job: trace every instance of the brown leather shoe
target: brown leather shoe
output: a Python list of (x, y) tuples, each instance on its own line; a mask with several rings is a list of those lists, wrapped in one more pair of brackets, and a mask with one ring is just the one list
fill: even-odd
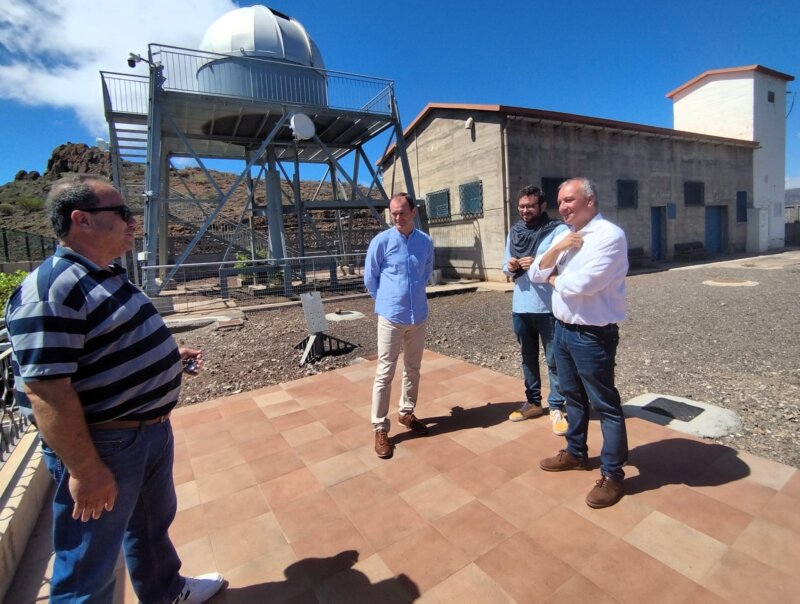
[(589, 507), (597, 509), (608, 507), (617, 503), (624, 496), (624, 488), (623, 481), (611, 478), (601, 474), (601, 478), (597, 480), (594, 487), (586, 497), (586, 503)]
[(386, 430), (375, 431), (375, 451), (379, 458), (391, 458), (393, 451), (393, 447), (389, 440), (388, 433)]
[(416, 434), (423, 435), (429, 434), (427, 426), (420, 421), (412, 414), (401, 414), (399, 417), (399, 423), (406, 427)]
[(539, 465), (542, 470), (553, 472), (572, 470), (587, 470), (589, 469), (584, 460), (576, 458), (570, 454), (565, 449), (561, 449), (555, 456), (541, 460)]

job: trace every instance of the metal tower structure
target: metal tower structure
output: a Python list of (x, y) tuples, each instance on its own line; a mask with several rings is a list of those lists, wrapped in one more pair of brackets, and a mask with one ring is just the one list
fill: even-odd
[[(400, 156), (407, 192), (414, 193), (392, 81), (290, 63), (247, 52), (221, 53), (150, 44), (147, 57), (131, 54), (128, 65), (145, 62), (150, 76), (101, 72), (105, 112), (108, 123), (114, 180), (135, 210), (138, 205), (143, 215), (144, 240), (139, 259), (143, 267), (142, 285), (148, 295), (157, 295), (184, 263), (189, 263), (201, 243), (223, 251), (222, 260), (241, 250), (254, 258), (258, 249), (268, 249), (269, 257), (280, 264), (292, 256), (301, 260), (316, 254), (344, 254), (365, 250), (369, 239), (358, 241), (352, 229), (353, 212), (367, 210), (381, 228), (386, 226), (383, 212), (391, 197), (383, 188), (379, 174), (364, 147), (381, 134)], [(210, 195), (201, 198), (171, 179), (172, 158), (193, 158), (208, 181)], [(302, 171), (313, 164), (316, 172), (327, 174), (319, 182), (330, 180), (333, 198), (325, 200), (301, 195)], [(230, 187), (222, 187), (205, 164), (209, 159), (239, 160), (241, 168)], [(241, 186), (247, 187), (247, 203), (237, 220), (223, 217), (222, 210)], [(315, 225), (314, 210), (333, 211), (337, 224), (330, 234)], [(170, 256), (170, 232), (178, 225), (192, 238)], [(145, 161), (144, 176), (123, 168), (124, 163)], [(290, 234), (284, 226), (284, 216), (293, 215), (296, 229)], [(256, 217), (266, 217), (267, 234), (253, 226)], [(285, 290), (291, 290), (292, 270), (283, 270)]]

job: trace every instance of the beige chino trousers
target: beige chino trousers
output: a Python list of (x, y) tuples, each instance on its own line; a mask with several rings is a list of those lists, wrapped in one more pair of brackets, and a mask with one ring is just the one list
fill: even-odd
[(390, 423), (387, 417), (388, 413), (391, 393), (391, 384), (394, 377), (399, 356), (403, 351), (404, 365), (401, 397), (399, 401), (399, 413), (404, 414), (413, 413), (416, 405), (420, 378), (420, 370), (426, 331), (426, 322), (413, 325), (394, 323), (379, 315), (377, 331), (377, 342), (378, 354), (376, 374), (373, 389), (371, 415), (374, 430), (384, 429), (388, 432)]

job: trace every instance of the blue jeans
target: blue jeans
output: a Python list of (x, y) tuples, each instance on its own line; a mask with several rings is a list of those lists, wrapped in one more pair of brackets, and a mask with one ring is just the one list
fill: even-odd
[(564, 409), (564, 398), (560, 392), (558, 374), (554, 357), (552, 343), (555, 320), (552, 314), (536, 313), (512, 313), (512, 324), (521, 350), (522, 366), (527, 403), (538, 405), (542, 403), (540, 370), (539, 365), (539, 339), (542, 345), (548, 370), (550, 389), (548, 400), (549, 408)]
[(56, 555), (51, 586), (51, 602), (112, 603), (114, 588), (114, 569), (122, 545), (134, 589), (140, 601), (150, 603), (171, 602), (183, 588), (184, 579), (179, 576), (180, 561), (167, 532), (176, 514), (177, 502), (172, 475), (173, 463), (173, 436), (169, 421), (133, 429), (92, 431), (91, 436), (100, 457), (117, 479), (118, 494), (113, 510), (85, 523), (72, 519), (73, 500), (68, 489), (69, 474), (58, 456), (47, 446), (43, 447), (46, 464), (57, 485), (53, 505), (53, 542)]
[(601, 327), (565, 325), (557, 321), (554, 339), (555, 357), (559, 375), (561, 393), (565, 396), (568, 421), (568, 429), (566, 436), (568, 453), (579, 459), (587, 459), (587, 434), (591, 407), (599, 414), (603, 441), (600, 458), (602, 474), (620, 480), (624, 477), (623, 465), (627, 462), (628, 450), (626, 427), (619, 393), (615, 386), (614, 372), (616, 351), (619, 340), (618, 326), (614, 324)]

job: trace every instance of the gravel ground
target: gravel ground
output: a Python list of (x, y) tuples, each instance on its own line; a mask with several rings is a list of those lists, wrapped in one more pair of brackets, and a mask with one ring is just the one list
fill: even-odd
[[(723, 444), (800, 468), (800, 446), (796, 440), (800, 421), (800, 340), (798, 336), (798, 293), (800, 289), (800, 257), (776, 270), (757, 269), (758, 263), (712, 264), (687, 269), (635, 275), (628, 278), (629, 320), (622, 325), (617, 361), (617, 385), (624, 401), (647, 392), (683, 397), (717, 405), (735, 411), (743, 421), (742, 432), (720, 439)], [(178, 339), (203, 348), (207, 366), (199, 376), (185, 381), (181, 404), (190, 404), (283, 382), (349, 364), (354, 358), (374, 354), (376, 323), (369, 297), (326, 303), (327, 313), (336, 309), (360, 311), (366, 318), (329, 324), (328, 334), (361, 345), (353, 352), (339, 356), (329, 356), (311, 366), (299, 367), (300, 352), (293, 347), (308, 334), (301, 307), (250, 312), (241, 328), (215, 331), (210, 326), (179, 333)], [(426, 348), (521, 378), (517, 348), (510, 322), (511, 293), (480, 291), (432, 298)], [(759, 283), (753, 287), (704, 285), (707, 280), (730, 284), (748, 279)]]

